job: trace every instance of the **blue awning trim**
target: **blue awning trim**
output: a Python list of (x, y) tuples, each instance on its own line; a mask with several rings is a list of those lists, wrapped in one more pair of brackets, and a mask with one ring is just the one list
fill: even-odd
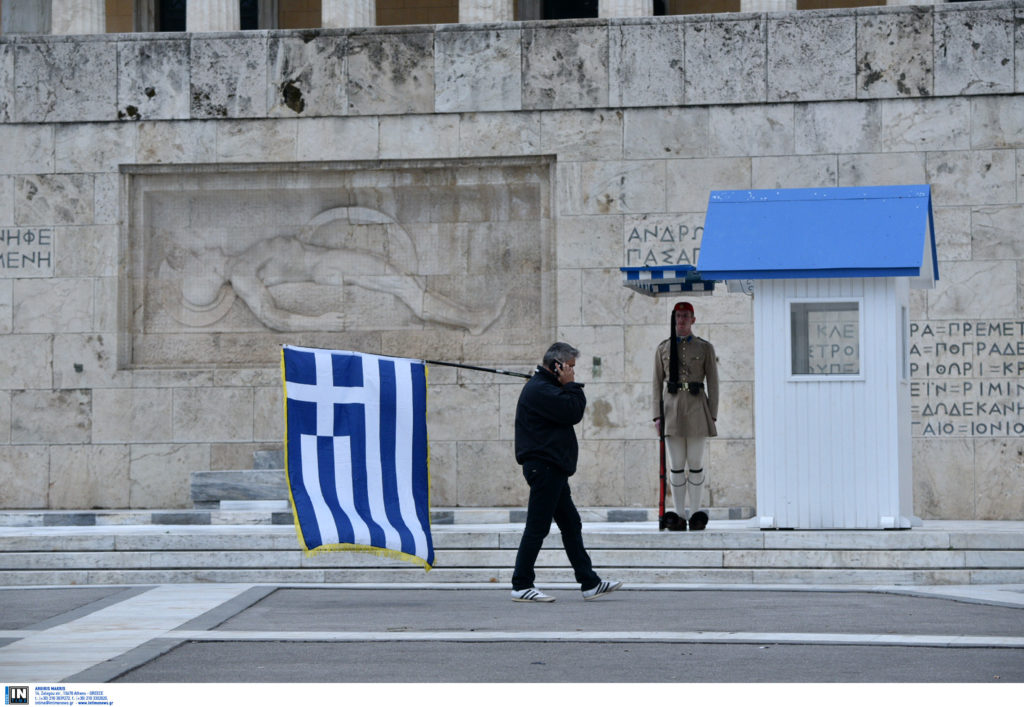
[(877, 277), (908, 277), (929, 287), (938, 277), (930, 185), (859, 187), (808, 189), (713, 191), (709, 199), (698, 265), (704, 279), (724, 280)]
[(620, 271), (625, 275), (623, 285), (643, 295), (654, 296), (665, 294), (676, 294), (711, 295), (714, 290), (715, 282), (704, 278), (693, 266), (646, 266), (642, 267), (621, 267)]

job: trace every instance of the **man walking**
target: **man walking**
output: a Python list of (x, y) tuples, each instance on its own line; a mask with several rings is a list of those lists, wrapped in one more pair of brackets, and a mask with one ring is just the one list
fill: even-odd
[(536, 589), (534, 566), (544, 539), (549, 533), (552, 520), (559, 526), (564, 548), (582, 590), (584, 600), (592, 600), (621, 588), (621, 582), (602, 581), (594, 571), (582, 540), (582, 522), (570, 494), (569, 479), (576, 471), (578, 446), (573, 426), (582, 420), (586, 404), (583, 385), (575, 382), (575, 363), (580, 351), (566, 343), (556, 342), (549, 347), (535, 373), (524, 386), (517, 405), (515, 421), (515, 455), (530, 489), (525, 528), (518, 551), (512, 581), (512, 600), (522, 602), (552, 602), (556, 599)]

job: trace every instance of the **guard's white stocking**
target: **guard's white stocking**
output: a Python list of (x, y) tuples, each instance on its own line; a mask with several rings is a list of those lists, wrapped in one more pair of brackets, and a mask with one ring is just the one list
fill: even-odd
[(672, 489), (671, 495), (675, 512), (682, 518), (686, 518), (685, 509), (685, 502), (687, 490), (686, 472), (672, 470), (669, 475)]
[(701, 469), (688, 471), (686, 482), (686, 494), (689, 500), (690, 514), (684, 517), (689, 519), (689, 515), (693, 513), (702, 509), (703, 497), (707, 474)]

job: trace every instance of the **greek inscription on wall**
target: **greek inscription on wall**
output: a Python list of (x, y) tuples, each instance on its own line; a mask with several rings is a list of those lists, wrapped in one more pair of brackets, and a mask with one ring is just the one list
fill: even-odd
[(0, 278), (52, 277), (54, 270), (54, 257), (53, 250), (56, 230), (52, 227), (0, 227)]
[(703, 220), (702, 216), (690, 217), (685, 216), (677, 219), (645, 219), (626, 225), (624, 242), (625, 252), (625, 266), (630, 267), (670, 266), (685, 265), (696, 266), (703, 232)]
[(971, 320), (939, 322), (912, 322), (910, 354), (912, 426), (914, 437), (1024, 437), (1024, 320)]

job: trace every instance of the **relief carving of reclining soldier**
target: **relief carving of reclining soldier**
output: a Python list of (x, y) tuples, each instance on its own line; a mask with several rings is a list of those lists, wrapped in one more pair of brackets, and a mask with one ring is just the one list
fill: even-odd
[(119, 281), (120, 362), (123, 366), (272, 365), (284, 343), (436, 358), (454, 357), (509, 362), (527, 357), (551, 335), (555, 281), (553, 224), (550, 214), (550, 160), (543, 158), (499, 158), (451, 162), (342, 163), (275, 165), (123, 166), (127, 216), (121, 236), (126, 265)]
[(276, 285), (305, 283), (345, 287), (350, 286), (393, 295), (420, 321), (464, 329), (474, 335), (482, 334), (499, 318), (507, 297), (502, 293), (478, 307), (429, 291), (423, 277), (415, 275), (416, 247), (406, 230), (381, 211), (360, 207), (339, 207), (320, 213), (294, 236), (275, 236), (260, 240), (237, 253), (226, 252), (223, 246), (169, 246), (160, 275), (163, 281), (181, 281), (180, 291), (166, 303), (177, 321), (189, 326), (210, 326), (224, 317), (238, 296), (262, 324), (276, 331), (338, 331), (375, 327), (373, 322), (361, 321), (346, 311), (344, 300), (337, 303), (337, 308), (313, 315), (291, 311), (277, 302), (271, 289)]

